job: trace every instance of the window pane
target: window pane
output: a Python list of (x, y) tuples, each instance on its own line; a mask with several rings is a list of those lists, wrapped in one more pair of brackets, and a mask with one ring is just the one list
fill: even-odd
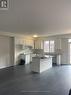
[(44, 52), (54, 52), (54, 45), (55, 47), (54, 41), (44, 41)]
[(44, 52), (49, 52), (49, 41), (44, 41)]
[(71, 42), (71, 39), (68, 39), (68, 42)]

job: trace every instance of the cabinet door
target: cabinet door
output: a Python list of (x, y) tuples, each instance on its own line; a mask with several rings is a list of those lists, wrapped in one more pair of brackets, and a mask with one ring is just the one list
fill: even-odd
[(30, 55), (31, 54), (27, 54), (25, 58), (25, 64), (29, 64), (31, 60)]
[(25, 40), (25, 45), (32, 46), (33, 48), (34, 43), (33, 45), (33, 40)]

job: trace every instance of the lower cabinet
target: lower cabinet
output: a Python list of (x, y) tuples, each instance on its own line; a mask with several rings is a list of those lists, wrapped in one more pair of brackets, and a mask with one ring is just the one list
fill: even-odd
[(29, 64), (31, 62), (31, 58), (30, 54), (26, 54), (25, 57), (25, 64)]

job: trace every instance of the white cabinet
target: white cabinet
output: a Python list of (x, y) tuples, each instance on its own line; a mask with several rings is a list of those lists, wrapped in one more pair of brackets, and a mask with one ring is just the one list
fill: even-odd
[(19, 45), (30, 46), (34, 47), (34, 44), (33, 39), (22, 38), (16, 37), (15, 40), (15, 44)]
[(31, 61), (30, 54), (26, 54), (28, 55), (25, 55), (25, 64), (29, 64)]
[(61, 63), (61, 55), (57, 55), (57, 65), (60, 65)]
[(31, 71), (40, 73), (47, 70), (52, 67), (52, 57), (46, 58), (41, 59), (40, 57), (33, 57), (32, 60), (31, 67)]
[(32, 46), (33, 48), (34, 42), (33, 44), (33, 40), (32, 40), (28, 39), (30, 40), (25, 40), (25, 45), (28, 46)]

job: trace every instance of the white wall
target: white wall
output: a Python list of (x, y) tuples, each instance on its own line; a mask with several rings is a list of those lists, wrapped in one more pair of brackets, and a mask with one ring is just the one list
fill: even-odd
[(7, 67), (15, 65), (14, 64), (14, 46), (13, 42), (14, 42), (13, 38), (8, 37), (4, 36), (0, 36), (0, 68), (4, 68)]

